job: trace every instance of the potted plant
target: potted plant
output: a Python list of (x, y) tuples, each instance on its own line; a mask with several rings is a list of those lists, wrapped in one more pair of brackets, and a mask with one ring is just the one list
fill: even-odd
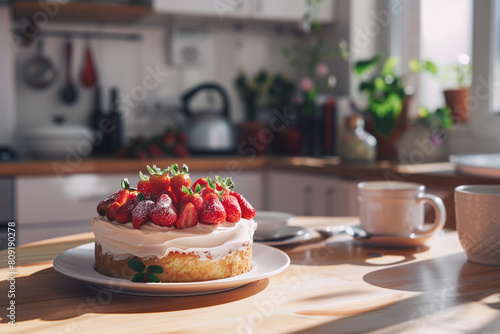
[(469, 88), (471, 80), (471, 76), (472, 70), (469, 56), (462, 54), (459, 58), (459, 63), (450, 67), (448, 73), (455, 78), (456, 83), (453, 89), (445, 89), (444, 92), (445, 100), (447, 105), (451, 110), (453, 117), (454, 123), (464, 123), (468, 121), (470, 112), (469, 103)]
[[(407, 78), (405, 75), (399, 75), (396, 70), (400, 60), (396, 57), (389, 57), (384, 60), (382, 55), (379, 54), (370, 59), (357, 61), (354, 65), (354, 73), (362, 79), (359, 85), (359, 90), (365, 94), (367, 98), (367, 105), (365, 109), (367, 120), (367, 130), (373, 133), (377, 140), (377, 158), (380, 160), (392, 160), (396, 158), (397, 154), (396, 142), (404, 133), (407, 127), (408, 115), (408, 108), (413, 91), (411, 87), (406, 84)], [(411, 72), (418, 72), (425, 71), (433, 74), (437, 74), (437, 68), (435, 64), (429, 61), (413, 59), (409, 62), (409, 68)]]

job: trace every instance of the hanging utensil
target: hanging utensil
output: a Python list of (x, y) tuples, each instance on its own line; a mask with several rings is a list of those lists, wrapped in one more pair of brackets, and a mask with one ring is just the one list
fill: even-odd
[(89, 88), (94, 87), (97, 81), (97, 75), (96, 70), (93, 59), (89, 40), (87, 37), (86, 44), (86, 48), (84, 58), (84, 63), (82, 68), (81, 77), (81, 82), (84, 87)]
[(77, 101), (78, 97), (78, 93), (72, 81), (71, 72), (72, 50), (72, 41), (68, 40), (65, 47), (66, 65), (66, 77), (64, 86), (60, 89), (60, 98), (64, 103), (69, 105), (73, 104)]
[(36, 89), (42, 89), (46, 88), (53, 83), (57, 76), (57, 72), (49, 58), (43, 55), (43, 41), (41, 37), (38, 42), (37, 47), (36, 55), (31, 59), (24, 65), (23, 74), (26, 81), (29, 86)]

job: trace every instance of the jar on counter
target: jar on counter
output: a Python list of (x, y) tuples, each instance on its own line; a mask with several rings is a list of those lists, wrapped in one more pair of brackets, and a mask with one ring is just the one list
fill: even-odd
[(376, 151), (377, 141), (374, 136), (364, 130), (364, 121), (362, 117), (358, 115), (351, 115), (345, 118), (345, 126), (344, 133), (340, 141), (339, 154), (340, 158), (346, 162), (373, 162), (376, 158)]

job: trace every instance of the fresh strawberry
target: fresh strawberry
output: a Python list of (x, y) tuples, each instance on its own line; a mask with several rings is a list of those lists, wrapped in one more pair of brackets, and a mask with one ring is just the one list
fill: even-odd
[(167, 194), (163, 194), (156, 202), (149, 214), (149, 217), (154, 224), (161, 226), (170, 226), (174, 225), (177, 219), (177, 214), (176, 210), (173, 205), (172, 199)]
[(200, 189), (201, 187), (202, 189), (208, 187), (208, 182), (206, 178), (200, 178), (194, 182), (191, 186), (191, 189), (194, 193), (197, 186), (198, 185), (200, 185)]
[(204, 199), (203, 207), (199, 215), (199, 222), (207, 224), (220, 224), (226, 220), (226, 213), (224, 208), (222, 204), (219, 199), (219, 195), (215, 194), (207, 194)]
[(149, 181), (153, 189), (154, 194), (158, 194), (164, 191), (165, 191), (169, 190), (170, 186), (170, 181), (169, 172), (169, 168), (162, 170), (154, 165), (151, 168), (148, 164), (147, 168), (151, 175), (149, 178)]
[(226, 212), (226, 221), (234, 223), (240, 221), (242, 214), (240, 206), (237, 199), (233, 196), (232, 195), (224, 194), (222, 197), (222, 204)]
[(194, 192), (189, 188), (183, 187), (183, 190), (186, 195), (183, 196), (179, 207), (182, 209), (187, 203), (191, 203), (195, 206), (196, 212), (200, 212), (203, 207), (203, 199), (199, 192), (202, 188), (200, 186), (196, 186)]
[(143, 194), (146, 199), (149, 199), (154, 190), (149, 180), (149, 177), (144, 175), (142, 172), (138, 172), (141, 179), (138, 183), (137, 188), (137, 190)]
[(240, 194), (232, 190), (230, 194), (236, 198), (241, 209), (241, 214), (242, 218), (247, 219), (253, 219), (255, 216), (255, 210), (249, 202)]
[(177, 203), (177, 202), (174, 195), (173, 194), (170, 190), (165, 190), (167, 191), (162, 191), (161, 193), (157, 194), (153, 194), (152, 199), (152, 200), (156, 202), (162, 195), (167, 194), (171, 199), (175, 208), (178, 208), (180, 203)]
[(180, 171), (177, 164), (173, 164), (170, 168), (171, 177), (170, 182), (170, 187), (173, 194), (177, 203), (180, 203), (182, 198), (186, 194), (182, 190), (182, 186), (189, 188), (191, 184), (191, 181), (189, 177), (187, 165), (183, 165), (182, 171)]
[(198, 224), (198, 216), (197, 211), (195, 207), (192, 203), (187, 203), (184, 207), (179, 217), (175, 223), (175, 227), (179, 229), (187, 228), (190, 227), (194, 226)]
[(115, 201), (117, 200), (119, 195), (119, 191), (114, 193), (105, 199), (100, 202), (99, 203), (97, 207), (97, 211), (100, 216), (104, 216), (106, 211), (113, 202), (117, 202)]
[(145, 223), (149, 220), (149, 214), (155, 204), (153, 201), (149, 200), (141, 200), (134, 208), (132, 211), (132, 223), (134, 227), (135, 228), (139, 228)]
[(175, 144), (176, 140), (175, 135), (172, 131), (168, 131), (163, 135), (162, 142), (163, 146), (168, 147), (173, 147)]
[(203, 188), (200, 193), (200, 195), (203, 197), (201, 198), (205, 198), (205, 196), (211, 193), (215, 193), (215, 190), (209, 187), (205, 188)]
[(115, 220), (119, 223), (123, 223), (131, 222), (132, 220), (132, 211), (135, 207), (140, 201), (139, 198), (135, 197), (134, 198), (130, 198), (122, 205), (117, 209), (114, 215)]
[(115, 220), (115, 213), (119, 207), (122, 205), (117, 202), (113, 202), (108, 208), (105, 213), (106, 218), (110, 221), (111, 221)]
[(181, 144), (186, 144), (187, 142), (187, 134), (185, 132), (181, 132), (177, 134), (177, 142)]

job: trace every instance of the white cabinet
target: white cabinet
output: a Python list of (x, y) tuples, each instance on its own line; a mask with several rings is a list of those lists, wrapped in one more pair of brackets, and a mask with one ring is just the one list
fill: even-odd
[(309, 175), (299, 172), (269, 171), (265, 179), (268, 187), (267, 198), (267, 210), (288, 212), (296, 215), (315, 216), (348, 216), (357, 215), (357, 193), (356, 186), (357, 182), (343, 180), (339, 178), (327, 176)]
[(153, 12), (177, 15), (199, 16), (208, 17), (217, 17), (222, 20), (226, 17), (245, 17), (249, 16), (250, 6), (250, 2), (247, 0), (194, 0), (153, 0)]
[[(225, 18), (240, 18), (257, 20), (284, 21), (294, 22), (302, 19), (307, 10), (306, 0), (206, 0), (153, 0), (153, 11), (157, 13), (205, 17), (213, 17), (222, 20)], [(322, 22), (332, 22), (334, 19), (334, 12), (335, 0), (325, 0), (319, 5), (318, 16), (318, 20)]]
[[(258, 19), (278, 21), (299, 21), (303, 19), (304, 15), (307, 11), (307, 0), (255, 0), (253, 3), (253, 8), (252, 12), (254, 18)], [(321, 22), (332, 22), (334, 19), (334, 5), (335, 0), (326, 0), (319, 4), (318, 13), (318, 20)]]

